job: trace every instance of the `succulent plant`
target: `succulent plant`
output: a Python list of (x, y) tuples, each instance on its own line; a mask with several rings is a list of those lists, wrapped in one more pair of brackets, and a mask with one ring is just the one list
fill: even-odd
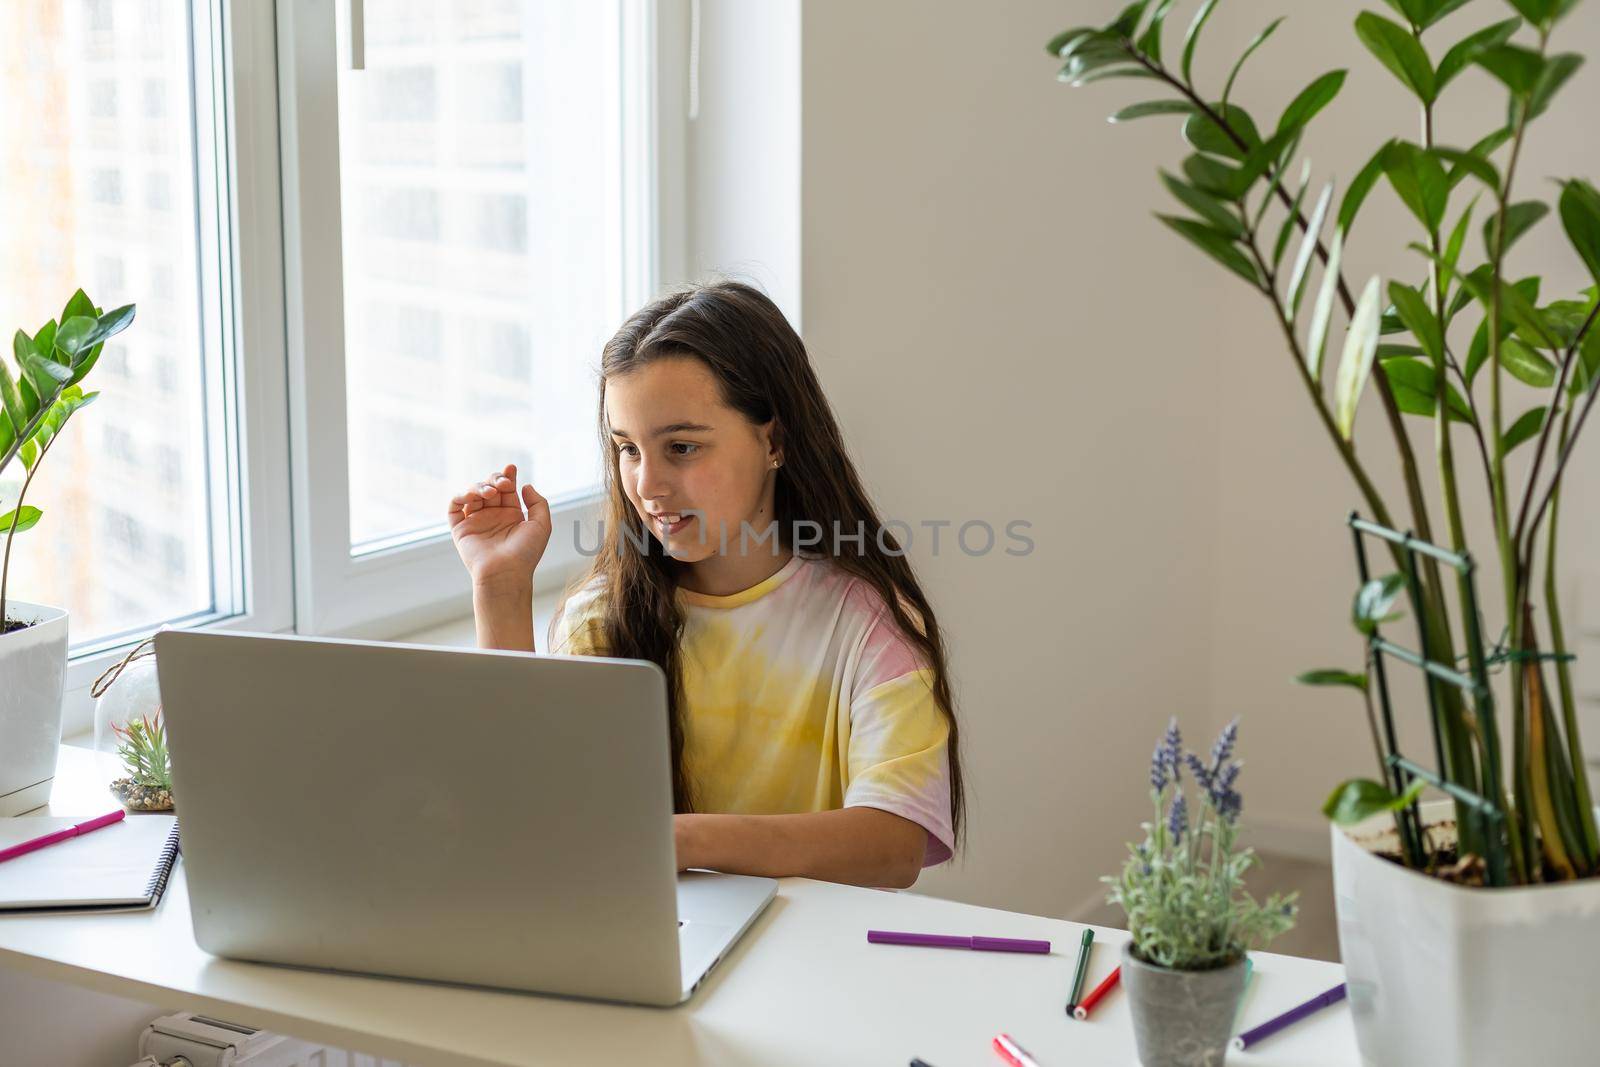
[(125, 725), (112, 725), (119, 742), (117, 751), (134, 783), (140, 786), (170, 790), (172, 786), (170, 760), (161, 713), (159, 706), (153, 717), (148, 715), (130, 721)]

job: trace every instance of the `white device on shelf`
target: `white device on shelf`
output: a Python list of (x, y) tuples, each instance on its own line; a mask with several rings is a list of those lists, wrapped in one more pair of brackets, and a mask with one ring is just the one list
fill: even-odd
[(322, 1047), (233, 1023), (188, 1013), (178, 1013), (155, 1019), (143, 1032), (139, 1045), (139, 1054), (158, 1064), (186, 1063), (193, 1067), (304, 1067), (321, 1062)]

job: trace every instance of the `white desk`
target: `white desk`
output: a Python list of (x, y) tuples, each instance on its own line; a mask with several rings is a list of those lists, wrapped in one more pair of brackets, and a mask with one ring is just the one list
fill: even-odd
[[(198, 1011), (310, 1040), (432, 1067), (553, 1064), (905, 1064), (915, 1054), (937, 1067), (999, 1064), (988, 1043), (999, 1030), (1010, 1033), (1046, 1067), (1135, 1063), (1126, 994), (1115, 991), (1088, 1022), (1071, 1022), (1063, 1012), (1081, 925), (917, 896), (786, 878), (770, 908), (686, 1006), (670, 1009), (638, 1008), (307, 971), (221, 960), (194, 945), (181, 862), (162, 904), (155, 912), (96, 916), (0, 916), (0, 966), (180, 1010)], [(1263, 1043), (1257, 1051), (1229, 1056), (1235, 1065), (1315, 1067), (1359, 1063), (1346, 1005), (1340, 1005)], [(1343, 980), (1335, 964), (1260, 953), (1244, 1015), (1248, 1026)], [(1050, 939), (1055, 951), (1048, 957), (867, 945), (868, 927)], [(53, 814), (97, 813), (108, 806), (90, 777), (87, 754), (64, 748), (62, 775), (48, 811)], [(1090, 985), (1113, 967), (1124, 932), (1099, 928)]]

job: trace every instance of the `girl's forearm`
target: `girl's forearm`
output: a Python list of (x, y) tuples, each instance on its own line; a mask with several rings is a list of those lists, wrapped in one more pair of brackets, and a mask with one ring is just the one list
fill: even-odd
[(475, 584), (473, 588), (473, 605), (478, 648), (535, 651), (532, 616), (532, 581)]
[(862, 886), (905, 888), (914, 883), (921, 869), (928, 834), (919, 824), (881, 809), (854, 807), (817, 813), (776, 815), (685, 814), (674, 817), (679, 869), (698, 867), (733, 873), (774, 877), (799, 876)]

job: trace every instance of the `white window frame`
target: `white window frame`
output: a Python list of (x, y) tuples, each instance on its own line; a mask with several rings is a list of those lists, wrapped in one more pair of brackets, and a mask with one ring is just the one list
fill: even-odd
[[(300, 633), (385, 638), (460, 616), (470, 609), (470, 583), (447, 532), (354, 555), (350, 551), (349, 482), (346, 379), (342, 350), (344, 333), (340, 198), (327, 192), (339, 189), (338, 70), (349, 58), (338, 54), (333, 5), (280, 2), (277, 6), (278, 71), (285, 314), (287, 347), (296, 624)], [(553, 506), (555, 534), (538, 571), (542, 588), (564, 581), (587, 564), (571, 535), (575, 521), (592, 529), (602, 499), (598, 491)], [(635, 83), (647, 87), (623, 106), (652, 109), (654, 100), (674, 98), (654, 88), (664, 65), (657, 60), (658, 5), (647, 0), (622, 0), (633, 16), (622, 22), (642, 32), (624, 34), (624, 62), (641, 64), (645, 75)], [(635, 267), (629, 287), (639, 294), (655, 293), (666, 259), (682, 257), (679, 250), (642, 257), (637, 247), (627, 250)], [(627, 205), (635, 233), (658, 233), (661, 173), (642, 176), (657, 195)], [(633, 159), (661, 160), (662, 125), (657, 114), (642, 124), (656, 145), (635, 145)], [(674, 169), (681, 167), (682, 150), (671, 154)], [(460, 472), (467, 481), (477, 472)]]
[[(168, 623), (183, 627), (281, 632), (294, 629), (293, 564), (290, 534), (289, 447), (282, 312), (282, 281), (274, 51), (270, 7), (252, 3), (220, 4), (220, 17), (206, 2), (193, 5), (193, 35), (206, 41), (214, 57), (211, 82), (194, 86), (194, 122), (211, 136), (197, 139), (196, 168), (213, 179), (199, 181), (198, 217), (221, 219), (219, 247), (201, 241), (201, 304), (217, 311), (205, 317), (203, 340), (208, 355), (206, 392), (208, 412), (223, 412), (222, 420), (208, 418), (206, 475), (210, 488), (216, 610)], [(148, 635), (117, 634), (73, 649), (64, 684), (63, 735), (78, 735), (93, 729), (92, 682)]]
[[(218, 611), (169, 623), (190, 628), (390, 637), (470, 612), (468, 580), (447, 533), (356, 557), (350, 556), (345, 392), (342, 360), (308, 360), (308, 336), (342, 337), (342, 279), (338, 256), (319, 257), (340, 232), (338, 195), (306, 196), (303, 191), (338, 189), (335, 11), (330, 2), (223, 0), (217, 13), (205, 2), (194, 4), (194, 34), (205, 34), (217, 59), (210, 86), (195, 86), (195, 122), (213, 131), (212, 146), (195, 164), (216, 175), (215, 191), (202, 181), (200, 211), (223, 216), (221, 248), (202, 259), (203, 300), (221, 310), (204, 343), (220, 353), (222, 373), (208, 378), (207, 395), (222, 404), (228, 417), (207, 427)], [(632, 288), (648, 295), (687, 277), (687, 119), (690, 0), (626, 0), (640, 17), (624, 21), (623, 62), (645, 72), (636, 84), (645, 88), (624, 106), (648, 109), (647, 144), (631, 146), (633, 157), (647, 160), (649, 196), (627, 205), (635, 232), (654, 235), (653, 256), (624, 251), (636, 274)], [(93, 728), (92, 682), (147, 635), (119, 635), (73, 650), (67, 673), (63, 734), (80, 738)], [(546, 596), (589, 564), (575, 546), (574, 523), (591, 531), (603, 505), (599, 492), (554, 507), (555, 535), (538, 572), (538, 586)]]

